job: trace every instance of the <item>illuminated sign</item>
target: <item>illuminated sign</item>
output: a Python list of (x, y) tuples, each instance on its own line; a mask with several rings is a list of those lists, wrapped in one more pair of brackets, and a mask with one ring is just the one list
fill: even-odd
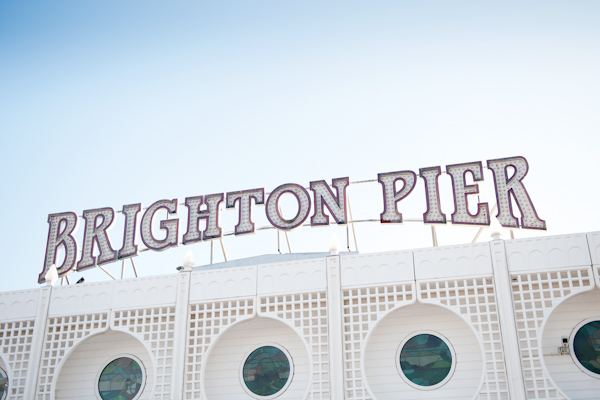
[[(338, 224), (348, 224), (346, 190), (350, 182), (348, 177), (333, 179), (330, 187), (324, 180), (310, 182), (311, 195), (302, 185), (291, 183), (284, 184), (273, 190), (265, 200), (265, 192), (263, 188), (190, 197), (186, 198), (184, 203), (188, 210), (187, 229), (182, 240), (183, 245), (222, 237), (222, 230), (219, 224), (219, 206), (224, 200), (227, 209), (238, 209), (238, 224), (234, 228), (235, 236), (252, 233), (256, 230), (252, 218), (253, 205), (264, 205), (267, 219), (272, 226), (281, 230), (291, 230), (303, 224), (313, 209), (310, 226), (329, 225), (331, 216)], [(44, 267), (38, 279), (39, 283), (45, 282), (45, 273), (56, 262), (59, 248), (63, 249), (65, 256), (61, 266), (57, 268), (59, 276), (64, 276), (74, 269), (78, 271), (138, 255), (136, 240), (138, 227), (142, 242), (150, 250), (161, 251), (178, 245), (180, 220), (175, 217), (160, 221), (161, 238), (155, 238), (152, 227), (157, 211), (164, 209), (168, 214), (176, 214), (178, 209), (178, 199), (157, 201), (144, 210), (138, 226), (138, 217), (143, 208), (141, 203), (123, 206), (124, 224), (123, 242), (120, 250), (115, 250), (109, 236), (116, 212), (109, 207), (83, 211), (84, 228), (83, 243), (80, 260), (76, 261), (79, 247), (74, 236), (80, 219), (72, 212), (50, 214), (48, 218), (49, 228)], [(539, 218), (522, 181), (527, 174), (528, 166), (526, 159), (522, 157), (487, 160), (487, 166), (493, 173), (498, 210), (496, 217), (502, 226), (512, 228), (546, 229), (545, 222)], [(478, 202), (475, 215), (469, 212), (468, 196), (479, 193), (478, 182), (483, 182), (483, 167), (481, 162), (446, 165), (446, 173), (451, 177), (454, 200), (454, 211), (451, 215), (451, 223), (490, 226), (489, 204)], [(412, 192), (416, 184), (417, 174), (411, 170), (377, 174), (383, 190), (383, 211), (380, 215), (381, 223), (403, 223), (402, 214), (398, 209), (398, 203)], [(446, 224), (446, 216), (441, 210), (438, 182), (441, 167), (420, 168), (418, 176), (424, 180), (426, 205), (423, 221), (428, 224)], [(298, 205), (298, 212), (292, 219), (285, 219), (280, 212), (279, 201), (285, 193), (292, 194)], [(513, 212), (511, 196), (520, 211), (520, 222)], [(466, 184), (466, 175), (472, 176), (473, 184)]]

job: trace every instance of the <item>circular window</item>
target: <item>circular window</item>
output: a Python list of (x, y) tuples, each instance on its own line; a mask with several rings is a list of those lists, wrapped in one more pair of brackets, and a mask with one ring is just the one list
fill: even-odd
[(140, 393), (144, 383), (144, 373), (139, 360), (124, 356), (110, 361), (103, 369), (98, 378), (98, 392), (102, 400), (131, 400), (136, 398)]
[(451, 376), (455, 365), (453, 351), (448, 342), (436, 334), (430, 333), (422, 333), (410, 337), (402, 343), (399, 349), (399, 355), (397, 356), (398, 366), (402, 376), (409, 385), (420, 389), (435, 389), (445, 384)]
[(0, 400), (5, 400), (7, 396), (8, 392), (9, 381), (7, 373), (1, 368), (0, 369)]
[(586, 323), (585, 322), (577, 329), (572, 341), (572, 352), (577, 363), (587, 373), (591, 372), (591, 375), (598, 377), (600, 374), (600, 320), (594, 320)]
[(241, 374), (244, 389), (254, 397), (265, 399), (273, 398), (279, 396), (287, 387), (291, 381), (293, 368), (289, 354), (283, 349), (274, 345), (263, 345), (250, 353), (246, 358), (242, 366)]

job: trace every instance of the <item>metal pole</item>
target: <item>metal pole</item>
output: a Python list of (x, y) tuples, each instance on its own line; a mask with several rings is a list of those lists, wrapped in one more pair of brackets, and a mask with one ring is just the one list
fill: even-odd
[[(288, 247), (289, 253), (292, 253), (290, 245), (289, 238), (287, 230), (285, 231), (284, 231)], [(279, 204), (277, 204), (279, 212), (279, 213), (282, 217), (283, 215), (281, 208), (281, 205)]]
[(225, 262), (226, 261), (228, 261), (224, 245), (222, 237), (219, 238), (223, 254)]
[(114, 280), (116, 280), (116, 278), (108, 271), (103, 267), (99, 265), (96, 265), (102, 270)]
[(436, 247), (438, 246), (437, 232), (436, 231), (435, 225), (431, 225), (432, 237), (433, 242), (433, 246)]
[(349, 196), (347, 194), (346, 198), (348, 205), (349, 213), (352, 226), (353, 236), (355, 244), (355, 247), (357, 252), (359, 251), (356, 236), (356, 232), (352, 214), (352, 212), (350, 204)]
[(347, 223), (346, 225), (346, 233), (347, 245), (347, 249), (350, 253), (351, 249), (350, 251), (349, 236), (349, 227)]
[(124, 279), (125, 269), (125, 259), (123, 259), (122, 262), (121, 279)]
[(281, 254), (282, 254), (280, 247), (280, 231), (281, 230), (277, 229), (277, 249), (280, 255)]
[(288, 247), (289, 253), (292, 253), (289, 240), (288, 233), (287, 231), (284, 231), (285, 234)]
[(472, 243), (475, 243), (478, 239), (484, 228), (483, 227), (479, 228), (479, 229), (477, 233), (472, 241)]
[(138, 273), (137, 270), (133, 257), (130, 258), (132, 265), (135, 276), (136, 277), (138, 277)]
[[(480, 227), (476, 235), (472, 241), (472, 243), (475, 243), (481, 234), (483, 230), (486, 227)], [(494, 213), (495, 212), (497, 208), (497, 204), (495, 204), (490, 213), (490, 215)]]
[(215, 241), (211, 240), (211, 249), (210, 258), (210, 262), (211, 266), (213, 264), (214, 248), (214, 242)]

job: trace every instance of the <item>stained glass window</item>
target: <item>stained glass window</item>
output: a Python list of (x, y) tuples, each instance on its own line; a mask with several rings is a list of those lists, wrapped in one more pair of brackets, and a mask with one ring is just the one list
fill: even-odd
[(581, 365), (589, 371), (595, 374), (600, 374), (600, 321), (592, 321), (582, 326), (577, 332), (573, 341), (573, 350), (577, 359)]
[(271, 396), (281, 391), (286, 385), (290, 377), (291, 367), (289, 357), (280, 349), (273, 346), (263, 346), (253, 351), (247, 358), (244, 363), (242, 373), (244, 382), (247, 388), (254, 394), (260, 396)]
[(448, 346), (445, 341), (435, 335), (424, 333), (415, 336), (408, 340), (402, 348), (399, 358), (399, 365), (406, 378), (411, 382), (417, 385), (427, 387), (436, 385), (443, 381), (451, 371), (452, 365), (452, 354)]
[(130, 400), (135, 399), (142, 387), (143, 379), (143, 373), (139, 363), (133, 359), (128, 357), (122, 357), (114, 360), (107, 365), (100, 374), (98, 385), (99, 394), (103, 400)]
[(6, 399), (8, 391), (9, 381), (7, 374), (4, 370), (0, 368), (0, 400), (2, 400)]

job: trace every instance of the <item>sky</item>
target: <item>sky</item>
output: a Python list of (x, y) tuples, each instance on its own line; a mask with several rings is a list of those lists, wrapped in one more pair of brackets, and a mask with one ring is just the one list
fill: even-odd
[[(120, 211), (125, 204), (142, 203), (146, 207), (160, 199), (172, 199), (257, 188), (270, 192), (284, 182), (308, 186), (311, 181), (348, 177), (353, 182), (376, 179), (380, 173), (471, 162), (515, 156), (526, 157), (530, 170), (523, 182), (548, 230), (513, 230), (514, 238), (600, 231), (597, 176), (600, 116), (600, 3), (596, 1), (542, 1), (489, 3), (471, 1), (289, 2), (273, 1), (184, 2), (88, 1), (0, 1), (0, 181), (2, 185), (0, 243), (2, 255), (0, 291), (35, 288), (44, 263), (49, 214), (106, 207)], [(363, 253), (432, 246), (431, 227), (410, 220), (400, 226), (384, 226), (377, 222), (354, 224), (354, 233), (342, 226), (318, 228), (304, 227), (287, 233), (292, 253), (328, 251), (331, 236), (336, 235), (342, 247)], [(134, 259), (140, 276), (174, 273), (188, 250), (193, 252), (196, 266), (211, 263), (211, 243), (203, 242), (159, 252), (145, 251)], [(228, 260), (278, 252), (277, 230), (267, 229), (245, 237), (225, 236), (223, 242)], [(351, 184), (348, 190), (354, 220), (378, 219), (384, 205), (379, 183)], [(447, 225), (436, 229), (440, 246), (472, 242), (479, 228)], [(421, 218), (426, 206), (422, 180), (398, 207), (407, 220)], [(440, 176), (442, 211), (450, 218), (454, 206), (449, 175)], [(479, 200), (493, 206), (495, 200), (492, 173), (485, 169)], [(71, 274), (71, 284), (83, 276), (88, 282), (112, 279), (98, 268)], [(225, 234), (233, 231), (238, 211), (222, 209), (220, 222)], [(116, 251), (122, 242), (123, 219), (120, 213), (109, 235)], [(263, 205), (253, 208), (256, 227), (268, 227)], [(187, 208), (179, 206), (180, 237), (186, 228)], [(293, 216), (295, 204), (289, 198), (281, 200), (285, 215)], [(492, 227), (484, 229), (478, 240), (487, 242), (498, 223), (492, 220)], [(213, 262), (224, 261), (220, 242), (214, 242)], [(104, 265), (114, 275), (121, 276), (121, 262)], [(290, 252), (282, 232), (279, 250)], [(134, 276), (128, 260), (124, 277)], [(77, 235), (80, 245), (84, 223), (80, 223)], [(510, 240), (510, 231), (502, 230), (502, 237)]]

